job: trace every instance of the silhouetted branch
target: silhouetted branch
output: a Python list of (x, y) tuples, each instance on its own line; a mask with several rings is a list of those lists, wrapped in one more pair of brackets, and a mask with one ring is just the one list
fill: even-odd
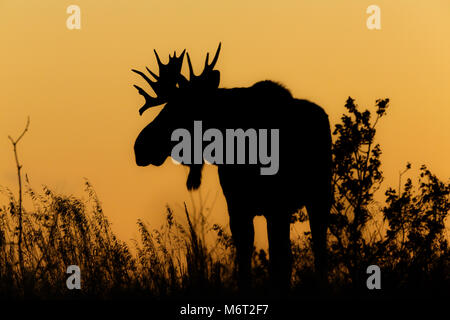
[(11, 136), (7, 136), (11, 142), (13, 146), (13, 150), (15, 158), (17, 170), (19, 191), (18, 190), (19, 195), (18, 208), (18, 218), (19, 222), (18, 231), (19, 232), (18, 237), (18, 250), (20, 271), (22, 277), (22, 281), (24, 281), (24, 267), (22, 246), (23, 236), (23, 227), (22, 204), (22, 185), (21, 170), (22, 166), (19, 161), (17, 150), (17, 146), (25, 134), (28, 130), (30, 122), (30, 118), (28, 116), (26, 125), (23, 131), (19, 137), (14, 140)]

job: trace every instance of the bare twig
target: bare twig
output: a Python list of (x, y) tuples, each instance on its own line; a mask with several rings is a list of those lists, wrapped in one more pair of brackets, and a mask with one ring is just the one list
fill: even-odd
[(18, 229), (19, 233), (18, 238), (18, 247), (19, 261), (20, 271), (22, 278), (22, 282), (24, 279), (24, 267), (22, 246), (23, 236), (23, 231), (22, 198), (22, 181), (21, 172), (22, 166), (19, 161), (17, 150), (17, 146), (25, 134), (28, 130), (30, 122), (30, 118), (28, 116), (26, 125), (23, 131), (19, 137), (14, 140), (11, 136), (7, 136), (11, 142), (13, 146), (13, 150), (15, 158), (17, 170), (19, 191), (18, 192), (19, 199), (18, 204), (18, 216), (19, 224)]

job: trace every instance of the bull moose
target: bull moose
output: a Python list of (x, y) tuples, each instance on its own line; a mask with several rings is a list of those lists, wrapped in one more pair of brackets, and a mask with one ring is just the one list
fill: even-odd
[[(220, 43), (211, 64), (207, 53), (202, 74), (195, 76), (188, 52), (189, 80), (180, 73), (186, 49), (178, 57), (174, 51), (167, 64), (161, 62), (158, 53), (154, 50), (159, 69), (158, 75), (146, 68), (154, 80), (150, 79), (144, 72), (131, 70), (143, 77), (157, 96), (152, 96), (135, 84), (136, 89), (145, 99), (145, 105), (138, 111), (141, 115), (147, 109), (158, 105), (165, 104), (158, 116), (141, 131), (135, 142), (134, 149), (137, 166), (162, 165), (170, 155), (175, 143), (171, 138), (171, 133), (178, 128), (191, 128), (194, 121), (201, 120), (204, 128), (216, 128), (222, 131), (231, 128), (250, 129), (279, 128), (279, 170), (273, 175), (261, 175), (258, 167), (251, 164), (217, 164), (219, 179), (228, 207), (230, 228), (236, 249), (236, 261), (239, 287), (244, 289), (250, 286), (251, 257), (254, 249), (254, 233), (253, 218), (257, 215), (263, 215), (267, 220), (269, 251), (269, 270), (271, 282), (276, 289), (285, 290), (289, 288), (291, 272), (290, 223), (293, 213), (306, 206), (310, 224), (316, 272), (325, 280), (327, 272), (326, 252), (328, 219), (331, 203), (331, 136), (328, 116), (321, 107), (309, 101), (293, 98), (289, 90), (274, 81), (260, 81), (249, 87), (219, 88), (220, 72), (214, 69), (221, 49)], [(191, 164), (187, 180), (187, 189), (196, 189), (200, 186), (203, 163)]]

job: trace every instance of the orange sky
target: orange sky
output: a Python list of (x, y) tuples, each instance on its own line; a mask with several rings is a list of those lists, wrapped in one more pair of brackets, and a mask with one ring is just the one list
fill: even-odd
[[(388, 1), (376, 0), (317, 1), (167, 0), (162, 1), (134, 0), (0, 0), (0, 185), (15, 187), (16, 180), (13, 156), (7, 135), (19, 135), (29, 114), (31, 121), (30, 130), (20, 146), (20, 158), (34, 188), (44, 183), (59, 192), (82, 195), (84, 176), (93, 184), (116, 231), (124, 240), (137, 236), (136, 219), (142, 218), (154, 226), (161, 224), (166, 203), (177, 209), (190, 197), (185, 187), (187, 169), (175, 165), (169, 160), (161, 167), (138, 168), (134, 163), (133, 144), (138, 132), (156, 116), (161, 108), (148, 111), (140, 118), (138, 110), (144, 102), (131, 84), (144, 82), (129, 69), (148, 67), (155, 69), (154, 48), (165, 58), (170, 51), (187, 48), (197, 69), (202, 66), (206, 51), (214, 51), (221, 40), (222, 50), (217, 67), (221, 72), (221, 87), (248, 86), (259, 80), (270, 79), (283, 83), (296, 97), (309, 99), (324, 107), (334, 125), (344, 111), (345, 100), (350, 95), (362, 106), (372, 107), (377, 98), (390, 97), (392, 107), (377, 129), (383, 152), (382, 163), (386, 178), (383, 190), (389, 185), (397, 185), (398, 173), (409, 160), (417, 167), (424, 162), (442, 179), (450, 177), (450, 6), (449, 0)], [(208, 167), (200, 191), (192, 194), (196, 204), (209, 193), (206, 208), (217, 198), (211, 220), (226, 223), (226, 208), (214, 167)], [(66, 9), (71, 3), (81, 7), (81, 30), (68, 30)], [(381, 8), (381, 30), (368, 30), (366, 8), (374, 3)]]

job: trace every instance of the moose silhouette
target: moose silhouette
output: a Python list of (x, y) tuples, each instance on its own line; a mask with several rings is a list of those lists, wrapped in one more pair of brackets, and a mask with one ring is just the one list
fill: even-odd
[[(155, 93), (156, 97), (151, 96), (140, 87), (135, 86), (146, 102), (139, 111), (140, 115), (149, 108), (166, 103), (157, 117), (141, 131), (135, 142), (134, 149), (137, 166), (160, 165), (170, 156), (175, 143), (171, 139), (171, 134), (175, 129), (191, 127), (194, 120), (201, 120), (204, 128), (216, 128), (223, 131), (229, 128), (255, 129), (266, 128), (279, 128), (279, 171), (272, 175), (261, 175), (257, 166), (249, 164), (217, 164), (220, 183), (228, 206), (229, 223), (236, 249), (236, 260), (239, 287), (244, 290), (250, 286), (251, 257), (254, 249), (254, 233), (253, 218), (257, 215), (263, 215), (267, 220), (269, 251), (269, 269), (271, 282), (274, 288), (283, 291), (289, 288), (291, 272), (290, 224), (293, 213), (306, 206), (310, 224), (316, 271), (322, 279), (326, 279), (327, 271), (326, 251), (328, 218), (331, 204), (331, 135), (328, 117), (322, 108), (312, 102), (293, 98), (290, 92), (280, 84), (270, 81), (260, 81), (249, 87), (219, 88), (220, 72), (214, 69), (221, 49), (220, 43), (211, 64), (207, 53), (203, 72), (195, 76), (188, 53), (189, 80), (180, 73), (186, 49), (178, 57), (174, 51), (167, 64), (161, 62), (158, 53), (154, 50), (159, 69), (158, 76), (146, 67), (154, 81), (141, 71), (131, 70), (143, 77)], [(203, 164), (191, 164), (186, 184), (189, 189), (197, 189), (200, 185)]]

